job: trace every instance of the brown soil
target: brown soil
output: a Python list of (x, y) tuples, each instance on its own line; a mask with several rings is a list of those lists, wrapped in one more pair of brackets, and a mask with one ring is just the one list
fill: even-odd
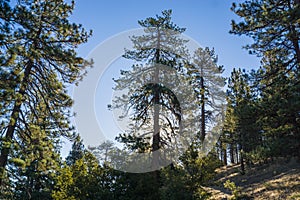
[(224, 188), (224, 183), (228, 180), (235, 183), (236, 186), (241, 188), (240, 189), (239, 195), (246, 197), (238, 199), (277, 200), (283, 199), (286, 200), (300, 200), (300, 162), (295, 158), (278, 158), (273, 161), (263, 165), (257, 164), (251, 167), (246, 168), (246, 174), (241, 176), (240, 171), (240, 165), (235, 165), (223, 167), (216, 170), (217, 175), (215, 179), (209, 186), (204, 188), (207, 192), (211, 193), (211, 199), (224, 199), (234, 199), (234, 197), (229, 189)]

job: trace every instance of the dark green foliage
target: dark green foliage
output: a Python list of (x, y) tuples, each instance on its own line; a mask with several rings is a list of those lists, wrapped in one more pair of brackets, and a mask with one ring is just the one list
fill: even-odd
[(172, 199), (193, 199), (193, 192), (190, 187), (189, 176), (189, 174), (182, 167), (174, 165), (171, 165), (162, 170), (162, 180), (163, 184), (160, 189), (161, 197), (161, 199), (165, 200)]
[[(300, 53), (299, 46), (299, 20), (300, 14), (299, 9), (300, 5), (297, 0), (279, 0), (275, 1), (271, 0), (249, 0), (251, 1), (246, 1), (237, 5), (234, 3), (231, 9), (239, 16), (242, 18), (242, 22), (237, 23), (233, 20), (231, 33), (241, 35), (245, 35), (253, 38), (254, 43), (245, 47), (250, 50), (251, 53), (264, 57), (264, 59), (272, 58), (271, 62), (275, 64), (274, 73), (278, 74), (278, 72), (286, 73), (290, 69), (299, 70)], [(279, 65), (278, 61), (285, 66), (285, 69), (278, 70)]]
[(83, 157), (84, 151), (84, 147), (83, 142), (79, 135), (78, 134), (75, 138), (75, 139), (72, 145), (72, 148), (69, 154), (66, 158), (66, 164), (69, 165), (73, 165), (76, 161), (77, 160), (81, 159)]
[(258, 112), (256, 107), (257, 101), (255, 94), (251, 89), (251, 77), (240, 69), (237, 70), (233, 69), (231, 76), (228, 81), (228, 100), (229, 104), (228, 105), (229, 109), (233, 109), (235, 111), (231, 114), (234, 115), (235, 121), (235, 126), (234, 124), (235, 130), (232, 130), (237, 134), (236, 137), (237, 144), (240, 146), (241, 150), (246, 153), (251, 151), (257, 147), (261, 142), (261, 137), (259, 124), (255, 122), (257, 122), (257, 114)]
[[(71, 23), (68, 19), (74, 8), (74, 1), (69, 4), (61, 0), (47, 0), (43, 1), (33, 0), (18, 1), (14, 4), (7, 1), (0, 1), (0, 49), (1, 53), (0, 60), (0, 75), (1, 79), (0, 86), (0, 112), (1, 116), (0, 135), (0, 185), (4, 187), (1, 180), (11, 179), (10, 186), (15, 189), (16, 198), (37, 198), (48, 199), (53, 183), (52, 179), (58, 163), (58, 140), (62, 136), (71, 138), (73, 129), (68, 118), (73, 115), (70, 110), (73, 101), (67, 94), (66, 87), (70, 84), (78, 83), (84, 73), (84, 69), (89, 63), (82, 58), (77, 56), (75, 49), (82, 43), (86, 42), (90, 35), (79, 25)], [(16, 178), (18, 182), (14, 184)]]
[(299, 26), (300, 8), (299, 1), (270, 1), (252, 0), (238, 4), (233, 4), (232, 9), (242, 20), (238, 23), (233, 20), (231, 33), (239, 35), (245, 35), (253, 38), (253, 44), (246, 46), (250, 53), (260, 56), (262, 59), (260, 68), (256, 71), (249, 73), (234, 70), (229, 81), (229, 86), (230, 92), (228, 98), (229, 105), (227, 109), (224, 129), (225, 135), (222, 140), (228, 142), (230, 146), (230, 153), (231, 157), (234, 155), (232, 147), (242, 150), (238, 155), (241, 160), (245, 159), (249, 161), (260, 161), (265, 160), (271, 157), (300, 155), (299, 124), (300, 99), (299, 92), (299, 66), (300, 60), (299, 37)]

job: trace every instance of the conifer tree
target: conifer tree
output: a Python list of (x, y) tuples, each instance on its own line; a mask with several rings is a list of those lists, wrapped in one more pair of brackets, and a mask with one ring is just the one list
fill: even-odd
[(75, 163), (77, 159), (78, 160), (81, 159), (83, 157), (84, 151), (84, 147), (83, 142), (79, 135), (77, 135), (74, 140), (72, 146), (71, 150), (70, 150), (69, 154), (66, 158), (66, 161), (67, 165), (71, 165)]
[(45, 110), (46, 109), (42, 101), (35, 107), (37, 113), (39, 113), (39, 119), (35, 118), (34, 114), (29, 115), (27, 131), (30, 131), (30, 136), (23, 135), (23, 138), (16, 140), (13, 144), (14, 153), (7, 168), (12, 176), (12, 183), (16, 177), (18, 181), (12, 185), (14, 189), (14, 199), (51, 199), (51, 191), (53, 188), (53, 180), (59, 167), (61, 162), (59, 152), (59, 138), (50, 137), (48, 136), (49, 132), (46, 128), (48, 121)]
[(154, 199), (158, 198), (159, 185), (161, 184), (161, 180), (159, 168), (163, 166), (166, 159), (169, 155), (161, 155), (162, 149), (167, 148), (174, 150), (175, 137), (179, 135), (182, 111), (180, 103), (176, 96), (173, 92), (176, 87), (180, 87), (180, 81), (175, 84), (177, 72), (179, 73), (187, 56), (187, 52), (185, 48), (186, 40), (182, 39), (180, 35), (186, 30), (174, 24), (171, 20), (172, 10), (164, 10), (161, 16), (151, 17), (145, 19), (138, 22), (144, 29), (144, 35), (131, 37), (134, 48), (133, 50), (126, 50), (124, 57), (135, 62), (131, 70), (125, 71), (121, 71), (121, 77), (115, 81), (116, 85), (115, 90), (121, 90), (128, 89), (130, 92), (115, 100), (115, 107), (125, 107), (125, 111), (131, 109), (131, 118), (133, 123), (127, 133), (120, 134), (117, 139), (125, 144), (132, 151), (141, 152), (150, 152), (152, 157), (150, 162), (151, 169), (156, 170), (152, 172), (152, 179), (153, 183), (149, 190), (152, 195), (149, 199)]
[(272, 147), (272, 152), (277, 155), (282, 153), (289, 154), (297, 152), (300, 156), (300, 143), (294, 141), (299, 141), (299, 111), (300, 109), (299, 92), (300, 50), (299, 46), (300, 34), (299, 28), (300, 8), (300, 4), (298, 0), (280, 0), (276, 1), (268, 0), (264, 1), (260, 0), (251, 0), (238, 4), (240, 5), (233, 4), (232, 9), (236, 14), (242, 18), (242, 21), (237, 23), (233, 21), (231, 33), (239, 35), (245, 35), (253, 38), (253, 43), (245, 47), (252, 53), (262, 57), (261, 66), (257, 73), (257, 82), (256, 87), (259, 88), (259, 94), (261, 98), (261, 102), (259, 106), (259, 120), (262, 125), (261, 133), (263, 134), (265, 146)]
[[(84, 68), (89, 64), (83, 59), (77, 56), (75, 49), (79, 44), (86, 42), (90, 34), (85, 31), (82, 26), (70, 22), (68, 19), (74, 8), (74, 4), (73, 0), (70, 5), (62, 0), (47, 0), (43, 1), (35, 0), (18, 1), (13, 7), (8, 1), (1, 1), (0, 5), (1, 9), (6, 11), (0, 13), (1, 27), (0, 31), (1, 66), (0, 72), (2, 84), (7, 82), (1, 90), (1, 115), (2, 123), (0, 129), (1, 138), (0, 147), (1, 151), (0, 160), (0, 186), (4, 178), (5, 170), (9, 160), (14, 160), (15, 150), (12, 144), (24, 142), (25, 138), (30, 140), (33, 139), (30, 127), (29, 118), (34, 121), (44, 123), (37, 126), (46, 133), (45, 138), (51, 141), (52, 139), (61, 136), (69, 137), (72, 129), (68, 118), (72, 115), (69, 108), (72, 104), (72, 99), (67, 95), (66, 86), (69, 84), (78, 83), (84, 73)], [(40, 101), (44, 107), (43, 114), (47, 116), (47, 121), (40, 120), (40, 114), (36, 108)]]
[(223, 88), (225, 85), (225, 79), (222, 77), (223, 67), (217, 65), (218, 58), (215, 54), (214, 50), (210, 50), (209, 48), (202, 49), (198, 48), (193, 55), (193, 59), (192, 63), (188, 67), (188, 74), (191, 79), (193, 86), (198, 99), (200, 110), (201, 121), (200, 126), (200, 140), (203, 144), (206, 135), (207, 129), (207, 124), (214, 124), (217, 120), (218, 115), (222, 114), (222, 104), (225, 99), (225, 93), (223, 92)]
[[(132, 107), (134, 111), (133, 120), (137, 122), (137, 126), (141, 127), (146, 126), (152, 130), (142, 138), (137, 137), (136, 133), (129, 135), (120, 135), (119, 140), (124, 142), (128, 145), (132, 144), (132, 149), (137, 149), (140, 151), (145, 151), (150, 150), (154, 152), (170, 142), (169, 140), (176, 129), (180, 120), (180, 106), (177, 98), (166, 85), (161, 84), (160, 79), (164, 78), (168, 78), (164, 65), (175, 70), (179, 69), (183, 58), (179, 57), (186, 55), (186, 51), (184, 47), (186, 41), (179, 37), (185, 29), (179, 27), (171, 22), (171, 10), (162, 11), (162, 16), (151, 17), (138, 22), (145, 30), (145, 35), (139, 36), (134, 36), (131, 38), (135, 48), (133, 51), (126, 50), (124, 57), (138, 62), (133, 66), (132, 70), (126, 71), (121, 71), (121, 77), (115, 81), (116, 85), (115, 90), (121, 90), (128, 87), (130, 90), (128, 95), (131, 103), (128, 107)], [(160, 166), (158, 157), (155, 157), (152, 164), (154, 168)], [(123, 105), (124, 99), (119, 98), (116, 102), (117, 105)], [(171, 114), (177, 123), (173, 124)], [(167, 126), (165, 131), (162, 127)], [(172, 130), (171, 132), (166, 130)], [(163, 112), (168, 112), (163, 114)], [(157, 154), (152, 155), (157, 156)]]
[[(240, 159), (242, 174), (245, 171), (244, 164), (245, 161), (250, 161), (244, 156), (248, 153), (255, 149), (259, 145), (261, 140), (260, 129), (259, 125), (257, 123), (257, 111), (255, 101), (256, 103), (256, 97), (251, 89), (249, 80), (249, 76), (245, 72), (240, 69), (233, 69), (231, 76), (228, 81), (228, 89), (227, 93), (228, 97), (228, 105), (226, 118), (225, 125), (225, 132), (230, 135), (226, 136), (230, 139), (230, 144), (238, 147)], [(230, 150), (232, 154), (233, 150)]]

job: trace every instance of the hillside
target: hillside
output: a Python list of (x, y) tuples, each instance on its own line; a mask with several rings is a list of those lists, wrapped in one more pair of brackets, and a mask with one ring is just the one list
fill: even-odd
[[(205, 190), (211, 194), (211, 199), (229, 199), (233, 198), (232, 191), (236, 190), (235, 191), (237, 195), (246, 197), (240, 199), (259, 199), (263, 200), (267, 199), (274, 200), (282, 199), (293, 200), (300, 200), (300, 164), (296, 158), (287, 159), (283, 158), (279, 158), (271, 162), (271, 161), (267, 164), (256, 164), (252, 167), (246, 169), (246, 175), (241, 175), (239, 171), (239, 165), (234, 165), (220, 168), (216, 170), (217, 176), (208, 187), (205, 187)], [(224, 187), (224, 183), (228, 180), (235, 183), (230, 185), (234, 188), (236, 185), (236, 189), (229, 189)]]

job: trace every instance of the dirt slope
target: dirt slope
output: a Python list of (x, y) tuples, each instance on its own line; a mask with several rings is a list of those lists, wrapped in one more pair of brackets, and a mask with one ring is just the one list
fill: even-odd
[(300, 165), (299, 161), (295, 158), (285, 159), (287, 158), (279, 158), (269, 163), (261, 165), (257, 164), (250, 168), (246, 168), (246, 174), (241, 176), (239, 169), (240, 166), (238, 165), (229, 166), (220, 168), (216, 170), (217, 174), (215, 179), (208, 187), (204, 187), (206, 191), (211, 193), (212, 195), (210, 199), (230, 199), (233, 197), (232, 192), (224, 187), (224, 183), (228, 180), (235, 183), (236, 187), (240, 187), (237, 193), (240, 195), (247, 196), (247, 198), (239, 198), (241, 199), (276, 200), (282, 199), (286, 200), (300, 200)]

